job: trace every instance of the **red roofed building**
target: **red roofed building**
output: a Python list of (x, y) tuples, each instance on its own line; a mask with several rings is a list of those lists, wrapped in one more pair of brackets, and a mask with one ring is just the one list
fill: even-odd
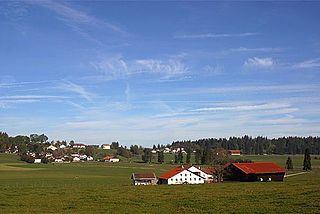
[(244, 181), (283, 181), (283, 180), (286, 170), (280, 167), (274, 163), (270, 162), (271, 163), (233, 163), (226, 169), (229, 173), (229, 180)]
[(111, 156), (106, 156), (106, 157), (102, 159), (106, 162), (118, 162), (121, 160), (119, 158)]
[(110, 144), (102, 144), (102, 149), (110, 150), (111, 149)]
[(240, 150), (229, 150), (230, 155), (235, 156), (239, 156), (240, 154)]

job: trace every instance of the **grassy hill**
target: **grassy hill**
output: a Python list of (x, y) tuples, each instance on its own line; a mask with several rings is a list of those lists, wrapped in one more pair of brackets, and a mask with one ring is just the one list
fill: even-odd
[[(165, 185), (151, 186), (132, 186), (130, 177), (132, 172), (155, 172), (157, 176), (176, 165), (166, 164), (152, 164), (121, 162), (115, 163), (94, 162), (90, 163), (54, 164), (29, 164), (19, 161), (18, 156), (11, 154), (0, 154), (0, 203), (0, 213), (108, 213), (240, 213), (286, 213), (290, 212), (307, 213), (319, 213), (320, 205), (320, 160), (312, 159), (313, 169), (311, 173), (289, 177), (283, 182), (224, 183), (214, 184), (169, 186)], [(272, 161), (283, 167), (288, 156), (271, 156), (246, 156), (256, 162), (268, 162)], [(296, 169), (292, 172), (301, 172), (303, 156), (292, 156), (293, 164)]]

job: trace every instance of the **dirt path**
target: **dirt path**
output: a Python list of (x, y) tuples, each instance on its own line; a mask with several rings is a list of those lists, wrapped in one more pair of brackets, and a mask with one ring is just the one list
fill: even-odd
[(284, 178), (297, 175), (309, 173), (310, 172), (301, 172), (299, 173), (291, 174), (283, 176), (286, 177)]

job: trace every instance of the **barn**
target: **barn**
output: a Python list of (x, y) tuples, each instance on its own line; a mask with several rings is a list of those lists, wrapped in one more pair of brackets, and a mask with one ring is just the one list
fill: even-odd
[(154, 173), (133, 173), (131, 177), (132, 181), (133, 181), (133, 185), (156, 185), (157, 183), (157, 179)]
[(286, 170), (275, 164), (275, 163), (270, 162), (268, 163), (233, 163), (229, 165), (226, 169), (227, 173), (227, 178), (224, 180), (243, 181), (283, 181), (283, 180)]
[(240, 150), (229, 150), (229, 154), (233, 156), (240, 156), (241, 154), (240, 155)]

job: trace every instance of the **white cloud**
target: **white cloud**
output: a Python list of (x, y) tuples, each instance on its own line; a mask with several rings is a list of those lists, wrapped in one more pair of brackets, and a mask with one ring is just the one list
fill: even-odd
[(223, 68), (220, 66), (215, 66), (207, 65), (204, 67), (204, 72), (205, 70), (206, 74), (217, 75), (221, 75), (223, 72)]
[(237, 48), (232, 48), (221, 52), (223, 53), (222, 54), (240, 53), (259, 52), (263, 52), (267, 53), (272, 52), (278, 52), (284, 50), (281, 48), (269, 48), (265, 47), (259, 48), (250, 48), (244, 47), (241, 47)]
[(107, 78), (114, 79), (122, 78), (130, 74), (127, 63), (125, 61), (120, 54), (119, 56), (107, 57), (105, 58), (99, 62), (91, 63), (91, 64), (96, 70), (97, 71), (107, 75)]
[(272, 58), (264, 58), (252, 57), (254, 58), (250, 58), (244, 62), (244, 66), (249, 67), (270, 67), (274, 65), (274, 62)]
[(281, 108), (285, 108), (291, 106), (288, 104), (283, 104), (273, 103), (269, 103), (271, 104), (253, 105), (234, 106), (216, 107), (202, 108), (191, 110), (192, 111), (230, 111), (244, 111), (257, 110), (276, 109)]
[(179, 61), (170, 59), (168, 60), (161, 60), (147, 59), (144, 59), (140, 60), (136, 60), (137, 67), (139, 68), (141, 72), (148, 73), (152, 73), (163, 74), (164, 78), (168, 78), (186, 73), (188, 69), (184, 64)]
[(73, 7), (70, 2), (64, 1), (40, 0), (28, 0), (26, 2), (35, 4), (45, 8), (52, 11), (57, 15), (57, 19), (61, 20), (64, 23), (68, 26), (74, 31), (78, 33), (85, 38), (94, 42), (96, 42), (102, 45), (104, 44), (91, 34), (91, 30), (88, 30), (88, 28), (93, 27), (95, 31), (100, 31), (104, 34), (109, 33), (115, 33), (118, 35), (126, 35), (127, 33), (120, 27), (97, 18), (92, 15), (90, 15)]
[(92, 93), (88, 92), (85, 88), (81, 86), (76, 84), (69, 81), (65, 81), (59, 85), (58, 88), (62, 90), (67, 91), (74, 92), (78, 94), (82, 97), (89, 101), (91, 101), (93, 96), (96, 96)]
[(168, 79), (179, 76), (186, 73), (188, 69), (181, 61), (172, 59), (163, 60), (157, 59), (148, 59), (130, 60), (126, 60), (120, 55), (111, 57), (107, 57), (99, 62), (94, 62), (90, 64), (95, 68), (95, 70), (105, 75), (105, 79), (109, 80), (116, 79), (124, 79), (134, 75), (144, 74), (148, 74), (152, 77), (156, 77), (162, 79)]
[(294, 68), (311, 68), (320, 67), (320, 58), (314, 58), (316, 59), (307, 60), (300, 63), (298, 63), (292, 66)]
[(284, 93), (307, 92), (318, 92), (320, 89), (320, 85), (311, 84), (309, 85), (276, 85), (254, 86), (250, 86), (228, 87), (205, 88), (183, 88), (179, 90), (171, 91), (163, 93), (156, 93), (154, 92), (150, 94), (146, 93), (145, 93), (140, 96), (145, 97), (159, 97), (165, 96), (163, 97), (174, 96), (180, 96), (198, 94), (206, 94), (229, 93), (236, 93), (236, 94), (245, 92), (249, 93), (256, 92), (260, 92), (269, 91), (267, 92), (275, 91), (278, 93)]
[(13, 96), (0, 96), (0, 99), (42, 99), (57, 98), (61, 99), (65, 98), (69, 98), (66, 96), (61, 96), (45, 95), (15, 95)]
[(181, 35), (176, 35), (175, 38), (184, 39), (197, 39), (214, 38), (221, 38), (238, 37), (243, 37), (254, 36), (258, 35), (258, 33), (250, 32), (247, 32), (245, 33), (226, 34), (219, 34), (213, 33), (197, 34), (193, 34), (187, 35), (189, 34)]
[(266, 125), (267, 124), (294, 124), (311, 122), (305, 119), (294, 118), (292, 115), (287, 115), (284, 117), (273, 119), (268, 119), (258, 120), (255, 122), (254, 123)]

